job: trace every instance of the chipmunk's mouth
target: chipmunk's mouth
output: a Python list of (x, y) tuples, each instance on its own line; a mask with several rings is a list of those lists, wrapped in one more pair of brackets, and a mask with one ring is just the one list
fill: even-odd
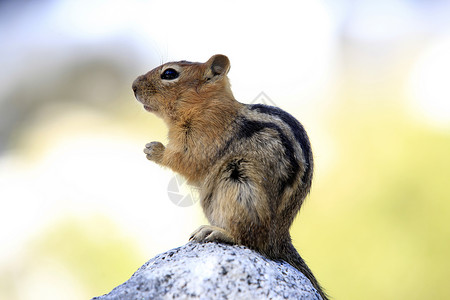
[(144, 109), (149, 112), (153, 112), (156, 110), (151, 107), (147, 105), (143, 105)]
[(139, 95), (136, 95), (136, 99), (141, 103), (146, 111), (150, 112), (154, 112), (156, 109), (151, 106), (148, 105), (144, 103)]

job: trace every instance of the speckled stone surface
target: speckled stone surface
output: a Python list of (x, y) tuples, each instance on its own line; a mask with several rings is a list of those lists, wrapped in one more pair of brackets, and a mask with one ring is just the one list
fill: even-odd
[(296, 299), (321, 300), (320, 296), (312, 286), (308, 279), (300, 272), (285, 262), (276, 262), (268, 259), (256, 252), (241, 246), (235, 246), (212, 243), (201, 244), (192, 242), (178, 248), (170, 250), (151, 259), (135, 272), (128, 281), (113, 289), (108, 295), (92, 298), (98, 300), (133, 299)]

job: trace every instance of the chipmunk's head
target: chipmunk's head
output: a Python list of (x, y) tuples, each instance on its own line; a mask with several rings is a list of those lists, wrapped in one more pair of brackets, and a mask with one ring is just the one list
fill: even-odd
[(180, 114), (195, 110), (201, 110), (202, 107), (207, 107), (211, 101), (235, 101), (231, 92), (227, 74), (230, 68), (230, 63), (228, 58), (223, 55), (214, 55), (206, 63), (196, 63), (184, 61), (166, 63), (137, 78), (133, 83), (132, 88), (138, 101), (141, 102), (146, 110), (154, 113), (169, 122), (177, 119)]

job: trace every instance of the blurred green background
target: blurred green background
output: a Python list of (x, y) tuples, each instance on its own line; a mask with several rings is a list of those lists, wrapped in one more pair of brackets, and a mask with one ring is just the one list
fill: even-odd
[[(0, 202), (0, 299), (86, 299), (106, 293), (125, 280), (147, 260), (157, 254), (186, 243), (190, 232), (205, 221), (198, 203), (185, 207), (173, 203), (168, 195), (169, 183), (174, 174), (147, 161), (142, 151), (144, 144), (152, 140), (166, 141), (166, 126), (153, 115), (146, 113), (134, 98), (130, 85), (135, 78), (162, 63), (174, 60), (206, 61), (212, 54), (223, 53), (230, 58), (232, 66), (229, 75), (236, 98), (245, 103), (269, 100), (297, 117), (308, 130), (315, 154), (316, 168), (312, 191), (292, 228), (294, 243), (333, 299), (450, 299), (448, 280), (450, 265), (450, 49), (450, 1), (390, 0), (373, 1), (353, 0), (315, 0), (256, 2), (169, 1), (17, 1), (0, 1)], [(266, 98), (257, 97), (263, 91)]]

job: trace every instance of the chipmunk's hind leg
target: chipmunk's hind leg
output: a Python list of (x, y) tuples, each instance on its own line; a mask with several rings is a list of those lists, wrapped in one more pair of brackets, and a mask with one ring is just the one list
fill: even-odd
[(225, 230), (221, 228), (216, 226), (206, 225), (202, 225), (196, 230), (191, 234), (190, 241), (205, 242), (217, 242), (229, 244), (234, 244), (235, 242), (233, 238)]
[(244, 168), (240, 165), (244, 162), (244, 159), (240, 158), (242, 159), (235, 159), (229, 162), (226, 167), (225, 172), (225, 173), (230, 180), (240, 183), (242, 183), (248, 179), (245, 173), (245, 172)]
[(268, 236), (270, 231), (271, 211), (265, 191), (264, 173), (261, 169), (261, 164), (255, 159), (251, 159), (244, 157), (234, 157), (227, 160), (208, 178), (202, 191), (201, 201), (206, 216), (212, 226), (202, 226), (193, 234), (192, 239), (198, 241), (214, 241), (244, 245), (248, 246), (254, 249), (258, 249), (262, 250), (268, 242)]

